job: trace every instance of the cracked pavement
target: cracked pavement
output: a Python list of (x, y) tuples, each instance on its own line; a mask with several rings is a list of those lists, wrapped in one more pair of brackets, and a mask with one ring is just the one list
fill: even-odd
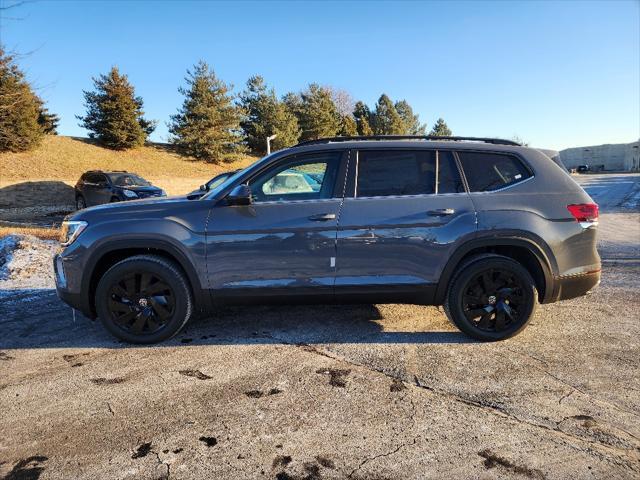
[[(96, 323), (77, 317), (48, 290), (17, 292), (0, 306), (0, 478), (153, 479), (250, 478), (280, 479), (515, 478), (638, 478), (640, 474), (640, 318), (637, 298), (640, 287), (640, 258), (634, 256), (640, 219), (639, 211), (609, 209), (603, 216), (603, 282), (590, 296), (540, 307), (526, 331), (511, 340), (489, 344), (472, 341), (454, 329), (439, 308), (399, 305), (276, 307), (239, 307), (220, 310), (214, 318), (194, 320), (176, 339), (154, 347), (132, 347), (114, 340)], [(605, 232), (626, 232), (626, 244)]]

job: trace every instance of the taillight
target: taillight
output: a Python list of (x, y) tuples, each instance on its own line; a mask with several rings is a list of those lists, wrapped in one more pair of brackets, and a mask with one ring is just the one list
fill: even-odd
[(598, 220), (599, 212), (599, 208), (597, 204), (593, 203), (589, 203), (587, 204), (575, 204), (567, 205), (567, 208), (574, 218), (583, 226), (589, 226), (597, 224)]

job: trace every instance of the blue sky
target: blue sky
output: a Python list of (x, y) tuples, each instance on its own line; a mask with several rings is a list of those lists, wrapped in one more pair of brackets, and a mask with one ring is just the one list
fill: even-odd
[[(160, 122), (152, 140), (167, 140), (166, 122), (182, 101), (177, 89), (182, 84), (186, 69), (204, 58), (221, 78), (241, 90), (250, 75), (260, 74), (281, 94), (302, 89), (310, 82), (333, 85), (372, 105), (383, 91), (395, 100), (405, 98), (430, 126), (442, 115), (456, 135), (520, 137), (535, 146), (559, 149), (572, 146), (635, 141), (640, 135), (640, 2), (630, 1), (369, 2), (257, 2), (43, 1), (27, 4), (4, 15), (19, 16), (22, 20), (1, 19), (0, 40), (9, 50), (31, 53), (18, 61), (51, 109), (61, 116), (60, 134), (86, 136), (74, 116), (84, 112), (82, 90), (92, 88), (91, 78), (117, 64), (144, 99), (147, 116)], [(0, 0), (5, 6), (13, 0)]]

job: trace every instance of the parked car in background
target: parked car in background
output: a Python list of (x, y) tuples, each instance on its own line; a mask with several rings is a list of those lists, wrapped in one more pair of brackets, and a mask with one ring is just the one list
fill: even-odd
[(199, 189), (193, 191), (187, 194), (187, 199), (192, 200), (199, 199), (204, 195), (211, 190), (215, 188), (240, 170), (233, 170), (235, 171), (225, 172), (214, 177), (210, 180), (204, 184), (199, 187)]
[(181, 330), (194, 312), (213, 312), (216, 305), (262, 303), (410, 303), (444, 306), (446, 314), (460, 330), (479, 340), (501, 340), (517, 334), (530, 322), (538, 303), (550, 303), (583, 295), (600, 282), (601, 263), (595, 246), (599, 209), (587, 193), (542, 152), (507, 140), (460, 137), (428, 137), (375, 136), (330, 138), (305, 142), (262, 159), (228, 179), (196, 202), (181, 198), (132, 202), (76, 212), (62, 223), (61, 250), (53, 259), (58, 296), (90, 318), (98, 318), (113, 335), (128, 342), (154, 343), (171, 337)]
[(591, 170), (589, 165), (581, 165), (577, 167), (577, 172), (580, 173), (585, 173), (590, 171)]
[(75, 185), (75, 196), (76, 208), (80, 210), (86, 207), (122, 201), (153, 197), (166, 197), (166, 192), (159, 187), (153, 186), (150, 182), (135, 174), (124, 171), (101, 171), (97, 170), (84, 173)]

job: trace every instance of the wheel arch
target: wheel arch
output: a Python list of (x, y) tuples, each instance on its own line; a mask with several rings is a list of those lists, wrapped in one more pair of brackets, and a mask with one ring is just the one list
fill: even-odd
[(196, 308), (204, 308), (208, 306), (208, 295), (204, 294), (196, 271), (189, 257), (177, 247), (165, 240), (134, 239), (122, 240), (112, 242), (96, 251), (87, 262), (85, 269), (87, 273), (86, 281), (83, 281), (83, 297), (88, 301), (88, 309), (94, 319), (96, 315), (95, 300), (95, 293), (99, 280), (109, 268), (119, 261), (129, 257), (142, 254), (159, 256), (167, 259), (175, 263), (185, 275), (193, 296)]
[(484, 253), (493, 253), (506, 256), (515, 260), (522, 264), (534, 278), (539, 294), (540, 303), (548, 303), (554, 300), (555, 290), (554, 277), (557, 273), (557, 265), (549, 247), (543, 240), (532, 234), (517, 232), (504, 232), (498, 233), (492, 232), (490, 236), (478, 237), (467, 242), (458, 247), (445, 266), (440, 277), (436, 291), (434, 303), (440, 304), (444, 302), (449, 285), (455, 275), (458, 267), (465, 261), (472, 256)]

